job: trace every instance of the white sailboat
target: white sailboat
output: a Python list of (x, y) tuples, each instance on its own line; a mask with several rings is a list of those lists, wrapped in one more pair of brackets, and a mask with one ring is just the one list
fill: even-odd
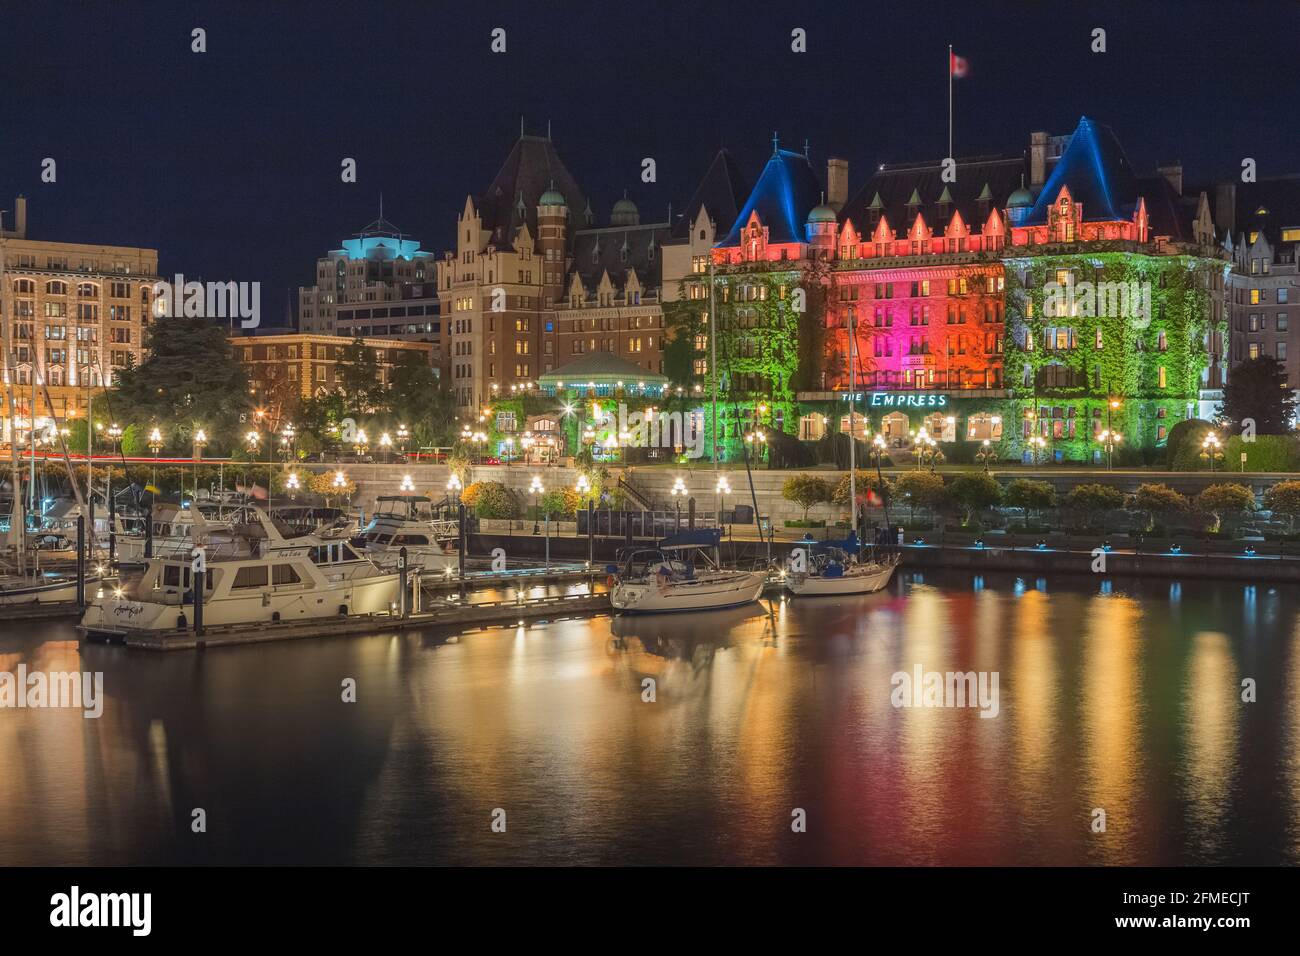
[(720, 529), (698, 529), (663, 539), (657, 548), (635, 549), (629, 552), (614, 569), (614, 585), (611, 595), (611, 605), (617, 610), (627, 613), (660, 613), (709, 610), (735, 607), (757, 601), (767, 580), (765, 573), (720, 568), (707, 560), (707, 549), (717, 549), (720, 539)]
[[(212, 534), (213, 550), (207, 554), (203, 614), (205, 626), (212, 627), (332, 618), (340, 616), (392, 613), (400, 599), (400, 574), (380, 569), (345, 542), (311, 535), (286, 540), (274, 521), (259, 509), (252, 509), (256, 524), (229, 533), (230, 542), (221, 541), (227, 534)], [(193, 620), (191, 556), (187, 554), (149, 559), (141, 577), (112, 589), (99, 589), (83, 617), (80, 628), (88, 635), (111, 636), (134, 632), (162, 633), (187, 627)]]
[(855, 534), (843, 541), (801, 542), (795, 547), (805, 549), (802, 558), (788, 560), (782, 575), (782, 584), (794, 594), (803, 596), (822, 595), (845, 595), (871, 593), (882, 589), (887, 586), (899, 562), (899, 554), (889, 554), (863, 561), (859, 560), (860, 546)]

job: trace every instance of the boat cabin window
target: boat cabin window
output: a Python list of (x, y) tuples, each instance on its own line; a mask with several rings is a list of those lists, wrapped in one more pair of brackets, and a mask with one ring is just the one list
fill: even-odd
[(273, 585), (285, 585), (301, 583), (301, 578), (293, 565), (289, 564), (278, 564), (273, 566), (272, 581)]
[(239, 569), (236, 574), (232, 589), (239, 589), (261, 587), (267, 586), (268, 580), (267, 565), (247, 565)]
[(394, 536), (393, 543), (395, 546), (408, 545), (429, 545), (428, 536), (416, 534), (399, 534)]

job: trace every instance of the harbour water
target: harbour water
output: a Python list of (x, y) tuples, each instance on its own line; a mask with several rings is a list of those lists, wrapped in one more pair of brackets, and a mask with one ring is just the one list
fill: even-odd
[[(0, 709), (0, 864), (1073, 864), (1300, 863), (1300, 597), (1282, 586), (901, 572), (886, 592), (864, 597), (795, 600), (709, 614), (568, 620), (464, 633), (412, 632), (161, 654), (79, 643), (69, 623), (0, 624), (0, 671), (103, 671), (103, 717), (87, 720), (76, 710)], [(997, 716), (975, 707), (897, 707), (891, 700), (897, 672), (996, 673)], [(193, 833), (194, 810), (204, 810), (207, 832)], [(1255, 680), (1256, 702), (1242, 702), (1246, 678)], [(356, 681), (356, 702), (343, 702), (345, 680)]]

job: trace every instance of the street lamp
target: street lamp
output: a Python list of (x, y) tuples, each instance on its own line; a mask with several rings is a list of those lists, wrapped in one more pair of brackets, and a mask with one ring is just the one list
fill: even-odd
[(453, 501), (453, 507), (459, 503), (460, 492), (463, 486), (461, 481), (456, 473), (452, 472), (449, 477), (446, 488)]
[(200, 427), (193, 435), (194, 460), (196, 464), (194, 479), (194, 497), (197, 501), (199, 474), (197, 463), (201, 461), (202, 457), (202, 452), (208, 441), (205, 431)]
[(1205, 437), (1202, 444), (1202, 450), (1200, 453), (1200, 457), (1208, 459), (1211, 472), (1213, 474), (1216, 458), (1222, 459), (1225, 455), (1221, 442), (1216, 433), (1210, 432)]
[(397, 431), (397, 440), (399, 448), (403, 456), (405, 456), (410, 436), (409, 429), (403, 424), (399, 424)]
[[(528, 491), (535, 497), (535, 507), (540, 509), (540, 496), (544, 494), (545, 490), (543, 485), (539, 476), (533, 475)], [(540, 530), (536, 510), (533, 534), (535, 535), (539, 534)]]
[(1113, 455), (1115, 446), (1123, 440), (1122, 434), (1116, 431), (1110, 429), (1106, 429), (1098, 435), (1098, 441), (1104, 445), (1108, 456), (1108, 470), (1113, 470)]
[(301, 487), (299, 479), (296, 472), (290, 472), (286, 480), (286, 487), (290, 494), (291, 500), (296, 499), (296, 493)]
[(976, 460), (982, 463), (985, 472), (989, 473), (989, 463), (997, 455), (989, 439), (984, 439), (981, 444), (980, 448), (975, 455)]
[(689, 493), (686, 485), (683, 479), (679, 476), (675, 480), (670, 492), (673, 497), (676, 508), (676, 527), (680, 528), (680, 499), (685, 498)]
[(715, 486), (715, 495), (717, 498), (718, 524), (722, 526), (725, 512), (725, 496), (732, 492), (729, 482), (725, 475), (719, 475), (718, 479)]
[(158, 456), (160, 451), (164, 445), (164, 442), (159, 428), (156, 425), (151, 431), (148, 438), (148, 445), (154, 457), (154, 463), (152, 471), (151, 484), (155, 487), (157, 486), (156, 477), (156, 468)]
[(590, 482), (585, 474), (580, 474), (575, 485), (575, 491), (579, 496), (581, 501), (590, 496), (592, 489)]
[(354, 442), (354, 448), (359, 459), (364, 456), (368, 448), (368, 437), (363, 429), (358, 429)]
[(334, 475), (332, 480), (331, 485), (334, 490), (340, 497), (344, 496), (347, 483), (347, 479), (345, 473), (341, 470), (337, 470)]
[(386, 462), (391, 460), (391, 454), (392, 438), (386, 431), (381, 434), (379, 439), (379, 443)]

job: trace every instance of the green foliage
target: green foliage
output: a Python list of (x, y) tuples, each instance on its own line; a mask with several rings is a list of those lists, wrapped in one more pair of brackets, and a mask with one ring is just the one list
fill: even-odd
[(942, 510), (949, 493), (941, 476), (932, 472), (921, 470), (903, 472), (894, 482), (895, 498), (904, 500), (911, 510), (911, 516), (915, 518), (915, 508), (920, 507), (937, 511)]
[(370, 413), (378, 409), (384, 402), (384, 391), (379, 382), (379, 363), (373, 348), (366, 346), (360, 336), (340, 349), (339, 358), (336, 368), (336, 377), (341, 393), (353, 410), (364, 413)]
[(1252, 424), (1256, 435), (1282, 435), (1291, 432), (1296, 406), (1293, 390), (1285, 387), (1288, 383), (1285, 363), (1264, 355), (1257, 358), (1244, 360), (1232, 368), (1223, 390), (1223, 400), (1219, 409), (1220, 415), (1238, 432)]
[(1218, 531), (1224, 520), (1238, 517), (1246, 512), (1254, 510), (1255, 502), (1254, 494), (1247, 486), (1235, 483), (1218, 483), (1207, 486), (1197, 495), (1195, 502), (1197, 510), (1214, 518), (1211, 530)]
[(971, 521), (977, 514), (999, 503), (1003, 496), (1002, 487), (991, 475), (981, 472), (971, 472), (959, 475), (954, 479), (948, 490), (954, 500), (964, 508), (967, 522)]
[(236, 360), (224, 329), (203, 319), (166, 318), (149, 325), (146, 360), (137, 367), (120, 370), (116, 388), (109, 395), (113, 413), (129, 423), (158, 422), (171, 437), (173, 447), (187, 447), (195, 430), (202, 427), (210, 438), (209, 453), (214, 455), (237, 441), (240, 414), (248, 412), (248, 382), (244, 370)]
[(1201, 443), (1205, 435), (1214, 428), (1213, 423), (1200, 419), (1186, 419), (1176, 423), (1169, 431), (1166, 442), (1165, 457), (1165, 470), (1192, 470), (1188, 468), (1179, 469), (1176, 465), (1180, 451), (1185, 444), (1194, 443), (1195, 453), (1199, 453)]
[(1232, 435), (1226, 444), (1226, 454), (1222, 466), (1225, 471), (1241, 470), (1240, 456), (1243, 451), (1247, 455), (1246, 470), (1254, 472), (1288, 472), (1300, 470), (1300, 443), (1294, 435), (1278, 435), (1258, 434), (1253, 441), (1245, 441), (1241, 435)]
[(1285, 517), (1288, 522), (1288, 530), (1295, 530), (1295, 519), (1300, 516), (1300, 480), (1293, 479), (1279, 482), (1270, 487), (1265, 493), (1263, 500), (1264, 508), (1270, 511), (1277, 516)]
[(833, 489), (827, 480), (818, 476), (799, 474), (786, 479), (782, 488), (782, 497), (803, 508), (803, 520), (807, 522), (809, 509), (816, 505), (831, 501)]
[(509, 519), (519, 517), (521, 512), (519, 501), (511, 490), (502, 483), (494, 481), (476, 482), (466, 490), (467, 497), (471, 489), (476, 489), (473, 499), (474, 512), (478, 517), (488, 519)]
[[(890, 500), (894, 493), (894, 487), (889, 478), (881, 480), (874, 471), (858, 470), (853, 479), (857, 495), (860, 501), (873, 492), (885, 500)], [(850, 476), (846, 473), (840, 478), (835, 487), (831, 499), (833, 503), (841, 506), (850, 504)]]
[(1082, 521), (1084, 526), (1090, 528), (1097, 527), (1099, 520), (1105, 513), (1121, 509), (1125, 502), (1124, 494), (1112, 486), (1095, 483), (1086, 483), (1074, 486), (1065, 497), (1063, 502), (1064, 506)]
[(1054, 486), (1050, 482), (1025, 479), (1015, 479), (1008, 485), (1005, 495), (1005, 504), (1024, 509), (1027, 514), (1055, 507), (1057, 498)]
[(573, 517), (581, 505), (581, 500), (578, 494), (570, 489), (551, 490), (542, 495), (539, 501), (539, 509), (541, 513), (559, 519)]
[(463, 441), (457, 441), (452, 446), (447, 458), (447, 463), (450, 473), (455, 475), (463, 486), (467, 483), (472, 466), (473, 454), (472, 446), (468, 443)]
[(348, 500), (355, 494), (357, 487), (356, 483), (345, 475), (341, 486), (335, 484), (338, 471), (327, 471), (319, 473), (311, 474), (306, 484), (310, 491), (329, 501), (336, 498)]
[(1157, 518), (1167, 519), (1187, 512), (1190, 503), (1185, 496), (1163, 483), (1143, 483), (1137, 490), (1133, 499), (1133, 507), (1147, 515), (1144, 531), (1151, 532)]

